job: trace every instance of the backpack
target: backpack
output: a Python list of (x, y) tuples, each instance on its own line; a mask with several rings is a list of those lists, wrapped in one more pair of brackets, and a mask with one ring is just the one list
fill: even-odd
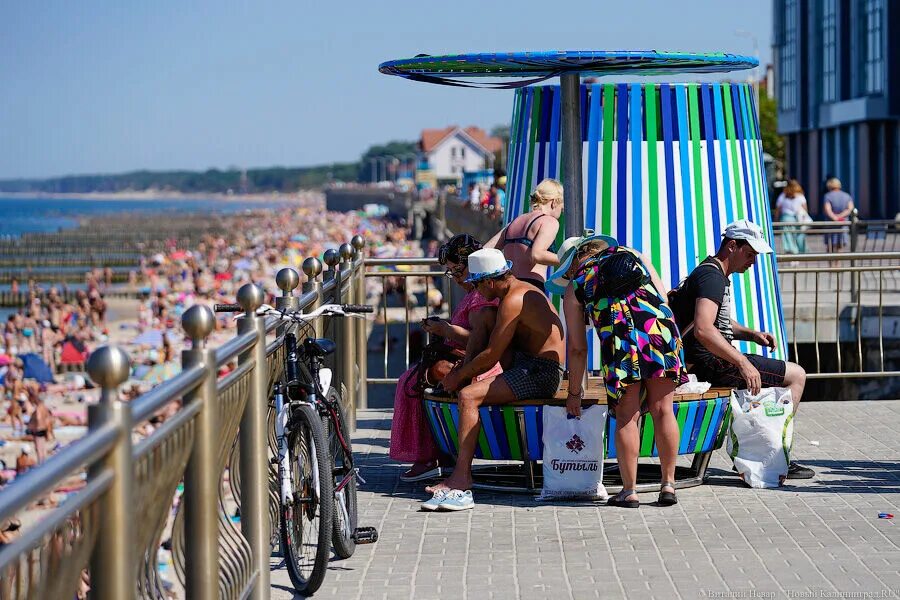
[[(673, 313), (676, 317), (676, 325), (677, 323), (682, 339), (695, 327), (693, 318), (687, 326), (682, 327), (682, 324), (677, 322), (677, 315), (680, 311), (676, 308), (684, 301), (685, 287), (690, 275), (680, 281), (679, 285), (668, 292), (667, 297), (667, 301)], [(717, 267), (721, 272), (721, 267), (716, 263), (701, 263), (694, 270), (707, 265)]]
[(578, 267), (573, 278), (575, 295), (579, 302), (585, 305), (591, 304), (602, 298), (622, 298), (633, 293), (639, 288), (651, 280), (639, 259), (631, 252), (627, 250), (618, 251), (614, 250), (591, 258)]

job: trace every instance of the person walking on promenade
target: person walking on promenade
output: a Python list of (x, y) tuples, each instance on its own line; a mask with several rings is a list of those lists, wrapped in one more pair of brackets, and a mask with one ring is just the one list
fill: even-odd
[(517, 279), (532, 284), (543, 292), (547, 266), (558, 266), (558, 259), (551, 247), (559, 230), (559, 219), (563, 211), (563, 187), (559, 181), (552, 179), (544, 179), (535, 189), (530, 196), (532, 210), (517, 217), (486, 243), (485, 248), (498, 248), (513, 265), (512, 273)]
[[(775, 220), (790, 223), (799, 223), (808, 221), (808, 210), (807, 201), (802, 188), (797, 180), (791, 179), (776, 201), (775, 214)], [(784, 229), (782, 237), (783, 249), (786, 254), (797, 254), (806, 253), (806, 235), (800, 226), (789, 226)]]
[[(444, 379), (442, 385), (449, 393), (458, 390), (459, 424), (458, 428), (459, 450), (453, 474), (442, 482), (425, 489), (434, 496), (423, 505), (424, 509), (461, 510), (473, 508), (471, 468), (477, 445), (480, 428), (480, 406), (485, 405), (499, 405), (519, 400), (551, 398), (557, 392), (562, 379), (565, 347), (562, 322), (545, 295), (511, 275), (512, 265), (499, 250), (486, 248), (470, 255), (468, 282), (474, 284), (479, 292), (489, 300), (499, 299), (496, 321), (485, 349), (453, 369)], [(487, 372), (502, 358), (503, 374), (468, 383), (475, 377)]]
[[(742, 354), (732, 344), (733, 340), (749, 341), (771, 349), (775, 348), (775, 338), (771, 333), (752, 330), (739, 324), (731, 318), (731, 275), (744, 273), (754, 265), (758, 255), (773, 253), (761, 229), (755, 224), (745, 219), (728, 224), (716, 255), (707, 258), (695, 268), (678, 289), (672, 295), (672, 307), (684, 339), (685, 355), (690, 373), (696, 374), (698, 380), (708, 382), (715, 386), (749, 390), (754, 396), (764, 387), (787, 387), (791, 391), (794, 415), (796, 414), (806, 382), (806, 372), (800, 365), (754, 354)], [(789, 466), (787, 478), (792, 479), (813, 478), (813, 470), (792, 461)]]
[[(845, 222), (849, 220), (854, 208), (853, 198), (847, 193), (843, 191), (841, 182), (838, 178), (834, 177), (827, 181), (826, 186), (828, 190), (823, 199), (823, 209), (828, 219), (833, 222)], [(826, 239), (827, 248), (829, 252), (839, 252), (844, 246), (848, 245), (847, 227), (840, 227), (835, 233), (827, 234)]]
[[(403, 481), (420, 481), (441, 475), (440, 461), (442, 457), (429, 429), (423, 409), (421, 388), (417, 386), (421, 375), (420, 370), (429, 366), (417, 364), (411, 366), (399, 379), (396, 389), (389, 450), (389, 457), (395, 460), (414, 464), (399, 477)], [(468, 276), (467, 264), (469, 255), (481, 248), (480, 242), (468, 234), (458, 234), (438, 249), (438, 261), (447, 267), (447, 274), (467, 292), (456, 307), (450, 320), (436, 319), (426, 319), (422, 326), (428, 333), (444, 337), (448, 346), (461, 350), (470, 347), (470, 331), (475, 325), (480, 329), (492, 326), (496, 313), (497, 300), (489, 301), (465, 281)]]
[(580, 418), (588, 350), (586, 326), (592, 324), (599, 338), (602, 375), (610, 411), (616, 418), (615, 442), (623, 489), (607, 502), (610, 506), (636, 508), (640, 505), (635, 489), (640, 441), (638, 423), (640, 415), (649, 411), (652, 417), (661, 470), (659, 505), (677, 504), (674, 485), (679, 433), (673, 409), (674, 389), (687, 380), (681, 341), (672, 311), (667, 304), (664, 285), (650, 263), (636, 250), (618, 244), (614, 238), (603, 235), (588, 235), (582, 238), (569, 238), (561, 251), (559, 268), (551, 276), (550, 290), (562, 295), (567, 331), (569, 389), (566, 405), (569, 414)]

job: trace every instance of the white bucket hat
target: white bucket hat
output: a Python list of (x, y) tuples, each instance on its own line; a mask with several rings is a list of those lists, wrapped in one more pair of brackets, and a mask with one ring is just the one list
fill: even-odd
[(773, 252), (771, 246), (766, 242), (764, 234), (761, 228), (749, 220), (743, 219), (731, 223), (725, 228), (723, 236), (727, 239), (740, 240), (746, 240), (755, 251), (760, 254), (768, 254)]
[(545, 286), (546, 290), (554, 294), (563, 295), (568, 284), (568, 279), (566, 275), (577, 252), (578, 248), (589, 242), (598, 241), (605, 242), (607, 246), (617, 246), (618, 242), (612, 237), (600, 234), (594, 234), (592, 230), (586, 228), (584, 235), (580, 236), (567, 238), (560, 247), (557, 256), (559, 261), (559, 265), (554, 272), (549, 275), (548, 280)]
[(512, 267), (512, 262), (506, 259), (501, 251), (493, 248), (485, 248), (472, 253), (468, 257), (468, 267), (469, 275), (465, 282), (468, 283), (476, 283), (482, 280), (499, 276), (509, 271)]

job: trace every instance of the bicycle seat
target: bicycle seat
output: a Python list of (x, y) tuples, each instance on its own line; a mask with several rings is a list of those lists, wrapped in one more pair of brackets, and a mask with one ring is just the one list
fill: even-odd
[(307, 338), (304, 342), (304, 348), (306, 352), (314, 356), (323, 357), (334, 353), (337, 345), (332, 340), (325, 338)]

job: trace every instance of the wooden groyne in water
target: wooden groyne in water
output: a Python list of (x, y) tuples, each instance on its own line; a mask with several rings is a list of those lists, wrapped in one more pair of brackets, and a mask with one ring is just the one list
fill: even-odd
[[(176, 213), (172, 214), (153, 214), (134, 212), (81, 218), (77, 228), (50, 233), (26, 233), (19, 237), (0, 239), (0, 286), (10, 286), (15, 280), (19, 285), (19, 291), (0, 290), (0, 306), (7, 307), (23, 306), (29, 301), (28, 282), (34, 280), (43, 290), (56, 285), (58, 293), (68, 302), (75, 298), (76, 289), (62, 291), (63, 285), (84, 284), (86, 273), (100, 269), (111, 269), (111, 284), (122, 284), (128, 282), (130, 271), (140, 269), (142, 257), (150, 257), (156, 254), (168, 255), (175, 250), (194, 250), (205, 239), (212, 237), (228, 237), (233, 231), (233, 221), (241, 215)], [(137, 292), (120, 290), (108, 292), (112, 296), (136, 297)]]

